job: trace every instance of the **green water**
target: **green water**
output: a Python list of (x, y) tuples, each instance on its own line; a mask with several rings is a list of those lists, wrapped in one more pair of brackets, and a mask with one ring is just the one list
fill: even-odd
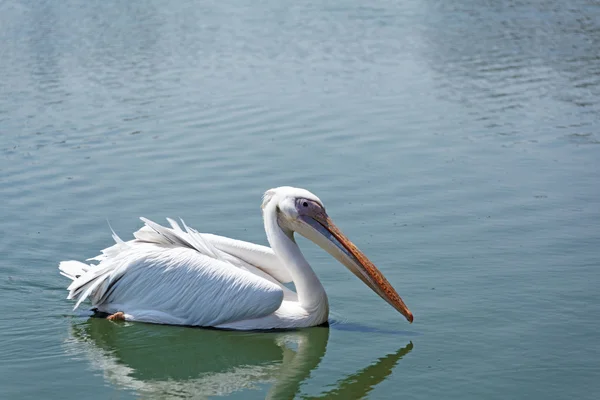
[[(0, 334), (0, 399), (202, 398), (227, 396), (235, 398), (510, 399), (597, 399), (600, 395), (600, 47), (600, 6), (591, 0), (529, 2), (457, 1), (207, 1), (7, 1), (0, 3)], [(124, 239), (141, 226), (139, 215), (163, 222), (165, 217), (181, 217), (198, 230), (266, 244), (259, 206), (263, 191), (281, 185), (303, 186), (321, 197), (338, 226), (370, 257), (397, 289), (416, 317), (412, 326), (327, 254), (303, 239), (300, 244), (326, 288), (332, 312), (330, 327), (278, 333), (243, 333), (95, 320), (65, 299), (67, 280), (58, 274), (58, 261), (92, 257), (111, 243), (107, 220)]]

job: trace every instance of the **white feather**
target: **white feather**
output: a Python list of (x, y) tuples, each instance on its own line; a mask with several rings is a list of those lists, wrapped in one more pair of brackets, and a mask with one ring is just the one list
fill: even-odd
[(133, 316), (136, 321), (157, 322), (144, 319), (143, 315), (153, 311), (167, 314), (181, 321), (184, 325), (213, 326), (232, 321), (250, 318), (258, 318), (268, 315), (278, 309), (283, 299), (283, 292), (280, 287), (266, 280), (224, 262), (205, 256), (190, 248), (180, 247), (165, 248), (154, 244), (141, 244), (137, 245), (130, 251), (111, 261), (112, 268), (103, 292), (95, 292), (92, 297), (92, 303), (98, 310), (110, 313), (122, 311)]
[(279, 308), (284, 297), (294, 299), (296, 294), (284, 287), (272, 277), (243, 260), (219, 250), (204, 238), (202, 234), (182, 223), (186, 231), (182, 230), (175, 221), (169, 220), (172, 228), (164, 227), (142, 217), (145, 226), (135, 233), (136, 240), (124, 242), (113, 232), (116, 244), (102, 251), (101, 255), (94, 258), (101, 263), (92, 267), (77, 261), (61, 261), (59, 268), (62, 274), (73, 280), (68, 289), (70, 299), (76, 299), (75, 309), (89, 297), (93, 307), (105, 312), (123, 311), (132, 320), (148, 322), (208, 326), (214, 326), (239, 320), (260, 318), (272, 313)]
[(77, 261), (64, 261), (59, 264), (59, 270), (62, 275), (74, 280), (78, 278), (89, 270), (90, 266), (81, 262)]
[(292, 282), (292, 277), (289, 271), (284, 267), (282, 262), (273, 251), (270, 247), (265, 246), (212, 234), (203, 234), (204, 239), (209, 242), (217, 249), (223, 252), (234, 256), (262, 270), (282, 283), (287, 283)]

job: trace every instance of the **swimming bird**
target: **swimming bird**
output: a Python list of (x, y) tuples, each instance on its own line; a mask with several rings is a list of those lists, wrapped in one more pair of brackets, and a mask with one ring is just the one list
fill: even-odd
[[(294, 233), (298, 233), (317, 244), (345, 266), (370, 288), (412, 323), (414, 317), (394, 288), (369, 259), (340, 231), (329, 217), (321, 200), (308, 190), (291, 187), (279, 187), (267, 191), (263, 197), (262, 206), (264, 225), (270, 247), (196, 231), (181, 221), (183, 228), (175, 220), (167, 219), (171, 227), (162, 226), (145, 218), (141, 218), (145, 225), (134, 234), (135, 239), (125, 242), (113, 232), (114, 245), (101, 251), (100, 255), (88, 260), (96, 260), (99, 264), (88, 264), (77, 261), (62, 261), (59, 266), (60, 273), (73, 281), (68, 287), (68, 299), (76, 300), (75, 309), (88, 297), (95, 311), (108, 314), (110, 319), (165, 324), (198, 326), (240, 330), (287, 329), (321, 325), (328, 320), (329, 308), (327, 295), (320, 281), (296, 244)], [(296, 291), (289, 289), (285, 284), (293, 281)]]

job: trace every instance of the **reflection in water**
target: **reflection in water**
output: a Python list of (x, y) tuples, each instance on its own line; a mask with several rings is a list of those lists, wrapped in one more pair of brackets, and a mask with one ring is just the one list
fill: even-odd
[(411, 341), (407, 346), (385, 356), (380, 358), (376, 362), (361, 370), (338, 381), (333, 389), (313, 398), (341, 399), (362, 398), (372, 390), (375, 386), (383, 381), (390, 375), (397, 363), (401, 358), (412, 350), (413, 346)]
[[(266, 398), (292, 398), (299, 395), (300, 385), (319, 364), (325, 353), (329, 336), (329, 328), (319, 327), (295, 331), (267, 333), (259, 332), (239, 332), (139, 324), (115, 324), (103, 319), (92, 318), (84, 323), (71, 325), (70, 337), (65, 344), (68, 352), (74, 357), (84, 356), (94, 368), (103, 371), (105, 380), (118, 387), (135, 391), (142, 395), (192, 397), (224, 396), (240, 390), (257, 389), (259, 384), (272, 383)], [(401, 358), (413, 349), (410, 342), (406, 347), (380, 358), (375, 363), (336, 382), (335, 387), (319, 396), (319, 398), (347, 398), (351, 393), (353, 398), (363, 397), (388, 376)]]

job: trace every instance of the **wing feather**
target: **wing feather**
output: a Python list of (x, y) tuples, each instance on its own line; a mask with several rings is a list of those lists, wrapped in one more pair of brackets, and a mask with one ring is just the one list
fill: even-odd
[(110, 312), (122, 311), (133, 316), (136, 321), (144, 320), (140, 316), (151, 312), (167, 314), (181, 321), (184, 325), (213, 326), (232, 321), (263, 317), (276, 311), (280, 306), (283, 299), (283, 290), (277, 285), (239, 268), (201, 254), (191, 249), (183, 247), (164, 248), (151, 244), (139, 244), (130, 251), (111, 261), (114, 265), (112, 274), (106, 277), (104, 288), (100, 283), (94, 282), (96, 287), (90, 287), (82, 295), (87, 295), (96, 288), (101, 289), (92, 294), (92, 304), (101, 311)]
[(92, 259), (100, 261), (99, 265), (88, 265), (73, 261), (61, 262), (61, 273), (74, 280), (69, 287), (69, 298), (76, 300), (75, 309), (88, 297), (98, 311), (111, 312), (123, 311), (131, 320), (159, 323), (176, 323), (200, 326), (216, 326), (243, 320), (260, 318), (274, 313), (281, 305), (284, 297), (289, 300), (296, 298), (296, 294), (280, 283), (291, 281), (291, 277), (270, 248), (219, 236), (200, 233), (189, 227), (181, 220), (183, 230), (175, 220), (167, 219), (171, 228), (162, 226), (142, 217), (145, 226), (134, 233), (135, 240), (124, 242), (111, 230), (116, 244), (102, 251), (100, 255)]
[(278, 281), (282, 283), (287, 283), (292, 282), (292, 277), (289, 271), (285, 268), (283, 264), (270, 247), (260, 245), (244, 241), (229, 238), (217, 235), (204, 233), (203, 236), (205, 240), (209, 242), (217, 249), (221, 251), (234, 256), (262, 270), (272, 276)]
[(220, 260), (232, 263), (237, 266), (244, 267), (250, 265), (263, 271), (282, 284), (292, 282), (292, 276), (270, 247), (265, 246), (212, 234), (201, 233), (194, 229), (189, 227), (181, 220), (184, 230), (174, 220), (167, 218), (171, 228), (164, 227), (142, 217), (141, 220), (147, 225), (133, 234), (136, 238), (143, 241), (185, 246), (195, 249), (201, 253)]

